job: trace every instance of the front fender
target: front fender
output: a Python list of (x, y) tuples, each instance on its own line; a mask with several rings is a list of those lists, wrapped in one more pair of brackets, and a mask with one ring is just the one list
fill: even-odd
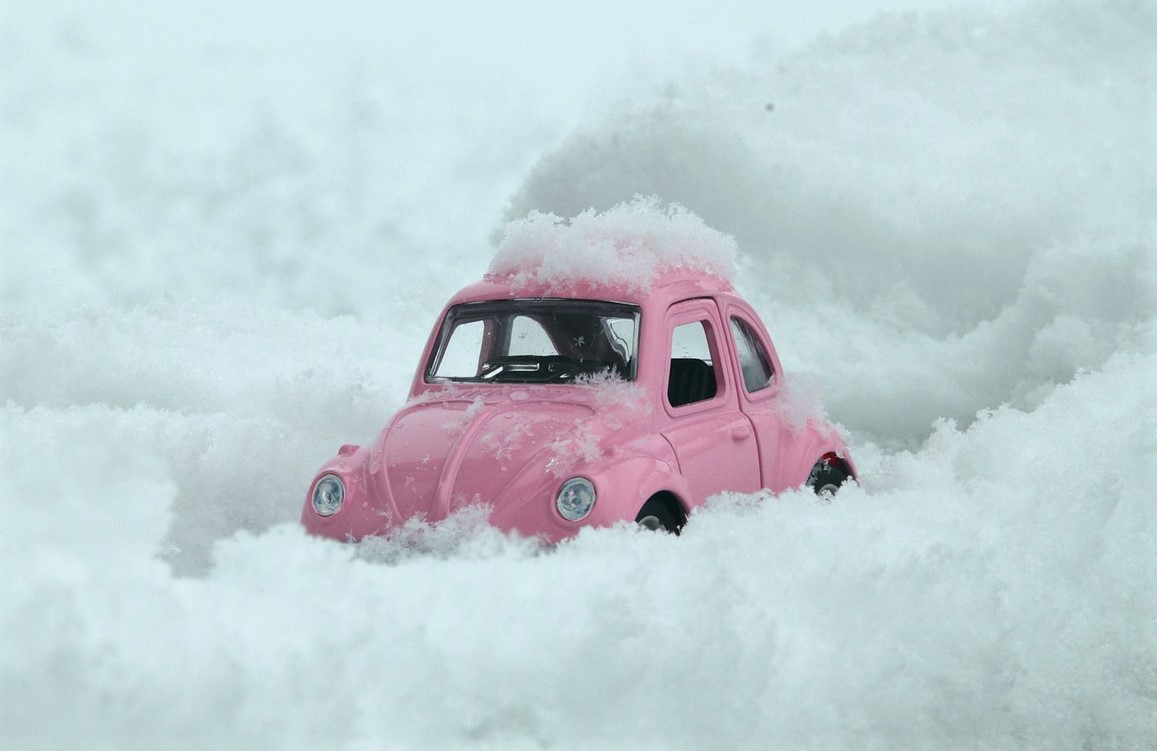
[[(523, 473), (494, 504), (490, 517), (490, 523), (501, 529), (556, 542), (574, 535), (587, 526), (611, 526), (623, 521), (633, 521), (642, 505), (656, 492), (667, 491), (681, 498), (687, 498), (687, 487), (675, 463), (666, 443), (656, 441), (654, 447), (647, 444), (613, 450), (596, 462), (577, 465), (561, 476), (544, 469)], [(558, 492), (565, 481), (577, 475), (588, 479), (595, 485), (596, 501), (591, 513), (577, 522), (564, 519), (557, 511), (555, 504)]]
[[(370, 481), (368, 466), (371, 452), (368, 446), (342, 446), (338, 454), (322, 465), (309, 484), (300, 521), (309, 533), (344, 541), (357, 541), (368, 535), (381, 533), (388, 526), (389, 512), (382, 500), (378, 498), (374, 486)], [(320, 516), (312, 507), (312, 495), (314, 486), (321, 477), (330, 474), (338, 476), (343, 482), (345, 489), (345, 498), (339, 510), (331, 516)]]
[(633, 521), (644, 504), (658, 492), (667, 492), (681, 499), (689, 498), (689, 487), (673, 462), (649, 456), (635, 456), (610, 465), (603, 473), (591, 479), (601, 493), (605, 487), (605, 503), (598, 509), (599, 515), (595, 523), (601, 526), (612, 525), (620, 521)]

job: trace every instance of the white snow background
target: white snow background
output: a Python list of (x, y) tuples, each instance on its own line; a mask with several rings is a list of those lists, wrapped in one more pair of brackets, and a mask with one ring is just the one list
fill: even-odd
[[(420, 4), (264, 4), (0, 1), (0, 748), (44, 748), (870, 748), (1151, 749), (1157, 746), (1157, 11), (1150, 0), (940, 7), (941, 3), (819, 3), (793, 15), (780, 5), (728, 2), (707, 13), (678, 4)], [(739, 284), (767, 321), (789, 374), (849, 430), (863, 482), (826, 506), (809, 494), (717, 499), (676, 538), (618, 529), (592, 531), (549, 553), (490, 531), (474, 515), (356, 547), (305, 537), (296, 522), (311, 473), (342, 443), (369, 441), (404, 398), (424, 338), (446, 296), (484, 271), (504, 222), (534, 209), (568, 215), (630, 201), (636, 193), (679, 203), (738, 241)]]

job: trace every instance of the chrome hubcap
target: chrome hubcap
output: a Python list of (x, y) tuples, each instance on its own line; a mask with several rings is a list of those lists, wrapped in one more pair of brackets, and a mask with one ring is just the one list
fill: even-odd
[(839, 489), (839, 486), (833, 483), (827, 483), (819, 488), (817, 494), (822, 498), (829, 500), (835, 496)]
[(664, 526), (661, 520), (656, 516), (652, 515), (648, 515), (639, 520), (638, 524), (644, 528), (649, 530), (656, 531), (664, 529)]

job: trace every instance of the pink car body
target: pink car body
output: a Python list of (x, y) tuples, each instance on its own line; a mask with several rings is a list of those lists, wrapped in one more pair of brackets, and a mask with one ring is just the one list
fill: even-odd
[(791, 419), (779, 359), (761, 320), (725, 280), (706, 274), (681, 271), (664, 274), (643, 290), (620, 284), (577, 283), (560, 288), (491, 275), (461, 291), (448, 302), (425, 347), (406, 405), (394, 415), (372, 446), (345, 445), (320, 469), (310, 486), (301, 519), (310, 533), (350, 541), (385, 532), (415, 516), (433, 523), (470, 504), (489, 504), (491, 525), (553, 543), (575, 535), (581, 528), (636, 521), (648, 527), (679, 531), (691, 511), (719, 492), (781, 491), (807, 484), (831, 493), (856, 472), (838, 432), (817, 418)]

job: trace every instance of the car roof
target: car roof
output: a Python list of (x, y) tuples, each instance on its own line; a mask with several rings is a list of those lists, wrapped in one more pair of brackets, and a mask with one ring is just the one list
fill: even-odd
[(559, 299), (603, 300), (635, 304), (643, 308), (666, 307), (682, 299), (735, 293), (731, 282), (718, 276), (697, 271), (669, 270), (658, 274), (646, 284), (624, 284), (620, 282), (607, 283), (594, 280), (543, 281), (521, 278), (511, 275), (503, 276), (487, 275), (484, 279), (463, 288), (450, 300), (450, 305), (491, 300), (552, 298)]

